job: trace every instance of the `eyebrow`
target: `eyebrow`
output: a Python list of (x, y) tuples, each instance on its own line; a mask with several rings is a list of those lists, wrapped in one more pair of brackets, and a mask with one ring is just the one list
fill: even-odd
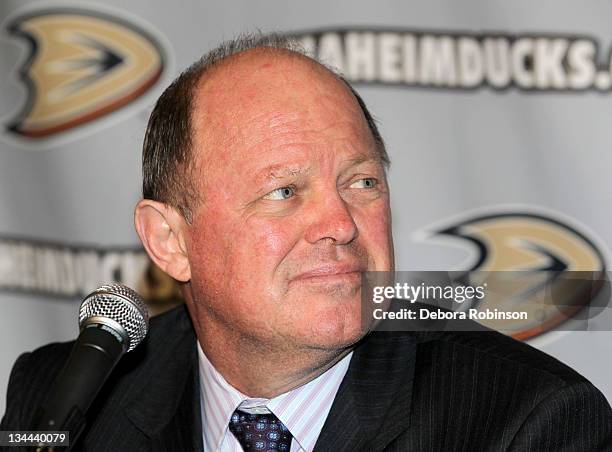
[[(296, 165), (278, 164), (268, 166), (257, 172), (254, 177), (255, 181), (268, 180), (273, 180), (282, 179), (298, 175), (307, 174), (310, 172), (310, 167), (300, 167)], [(342, 161), (343, 170), (365, 163), (381, 163), (380, 158), (369, 156), (365, 154), (360, 154), (356, 156)]]
[(375, 163), (379, 163), (381, 162), (380, 158), (376, 157), (369, 156), (365, 154), (361, 154), (359, 155), (342, 161), (343, 164), (348, 164), (345, 166), (349, 167), (356, 166), (363, 163), (367, 163), (371, 162)]
[(277, 164), (266, 167), (259, 171), (255, 175), (255, 180), (268, 180), (281, 179), (301, 174), (306, 174), (311, 171), (309, 167), (298, 167), (294, 165)]

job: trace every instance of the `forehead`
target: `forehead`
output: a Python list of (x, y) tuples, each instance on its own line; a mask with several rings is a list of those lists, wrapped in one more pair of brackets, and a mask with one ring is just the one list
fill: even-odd
[(248, 51), (225, 60), (204, 77), (197, 89), (192, 117), (193, 142), (199, 161), (231, 159), (233, 155), (266, 145), (265, 140), (280, 146), (285, 140), (295, 140), (298, 133), (305, 140), (310, 135), (320, 135), (331, 129), (340, 130), (358, 140), (371, 142), (371, 136), (362, 112), (356, 100), (343, 81), (319, 64), (302, 56), (267, 49)]

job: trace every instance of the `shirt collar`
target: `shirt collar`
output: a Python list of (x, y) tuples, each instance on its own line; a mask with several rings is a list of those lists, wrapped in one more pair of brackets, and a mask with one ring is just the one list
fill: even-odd
[(202, 427), (206, 451), (219, 450), (225, 436), (228, 432), (228, 426), (232, 413), (238, 408), (251, 412), (272, 411), (289, 430), (302, 449), (306, 451), (312, 450), (321, 431), (341, 383), (348, 369), (353, 352), (348, 354), (331, 368), (306, 384), (270, 399), (260, 398), (250, 398), (231, 386), (206, 357), (198, 342), (199, 369), (201, 393)]

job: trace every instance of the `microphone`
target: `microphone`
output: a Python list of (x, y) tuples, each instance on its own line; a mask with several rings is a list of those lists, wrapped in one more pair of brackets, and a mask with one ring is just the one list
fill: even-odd
[(123, 354), (132, 351), (147, 335), (149, 317), (145, 303), (138, 293), (126, 286), (119, 284), (111, 284), (100, 287), (84, 298), (79, 311), (79, 321), (80, 333), (65, 365), (56, 378), (45, 401), (38, 411), (33, 431), (69, 431), (70, 445), (74, 444), (85, 425), (85, 414), (109, 375)]

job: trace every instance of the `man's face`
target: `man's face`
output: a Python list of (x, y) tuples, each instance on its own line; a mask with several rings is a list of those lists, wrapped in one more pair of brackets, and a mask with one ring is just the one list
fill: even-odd
[(344, 85), (331, 74), (302, 59), (248, 52), (219, 68), (198, 88), (193, 115), (193, 147), (197, 162), (196, 183), (202, 201), (195, 210), (188, 235), (187, 246), (191, 272), (191, 291), (201, 326), (216, 333), (292, 350), (308, 348), (333, 350), (345, 347), (362, 337), (360, 294), (361, 274), (366, 271), (387, 271), (393, 269), (393, 256), (388, 187), (372, 136), (357, 102)]

